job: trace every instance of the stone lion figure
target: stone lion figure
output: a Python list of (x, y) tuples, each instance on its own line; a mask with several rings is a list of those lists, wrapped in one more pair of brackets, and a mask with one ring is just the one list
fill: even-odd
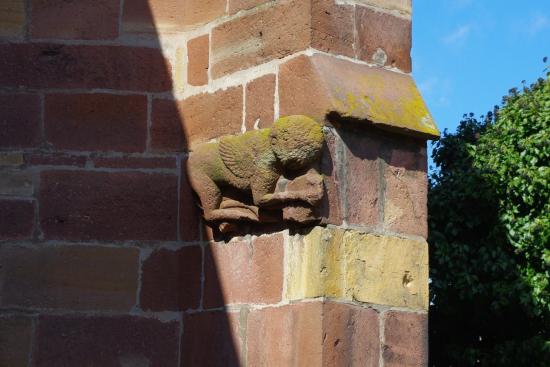
[[(321, 156), (324, 140), (323, 130), (320, 124), (307, 116), (297, 115), (279, 118), (271, 128), (252, 131), (236, 136), (224, 136), (218, 142), (202, 144), (191, 153), (188, 162), (188, 172), (191, 185), (198, 195), (204, 214), (204, 218), (208, 221), (230, 222), (241, 221), (263, 222), (261, 213), (264, 209), (268, 211), (288, 205), (298, 210), (290, 210), (286, 219), (301, 222), (311, 221), (311, 215), (296, 215), (302, 208), (311, 208), (317, 205), (323, 197), (323, 179), (315, 167)], [(281, 178), (291, 172), (307, 172), (295, 180), (291, 190), (276, 190)], [(226, 194), (236, 192), (242, 193), (242, 197), (248, 197), (252, 200), (240, 200)]]

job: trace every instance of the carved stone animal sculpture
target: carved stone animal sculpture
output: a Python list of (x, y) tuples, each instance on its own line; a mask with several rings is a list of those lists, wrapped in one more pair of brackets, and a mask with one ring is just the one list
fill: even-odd
[[(285, 203), (293, 201), (301, 201), (313, 206), (321, 200), (323, 195), (322, 184), (322, 176), (312, 167), (320, 158), (324, 140), (322, 126), (309, 117), (298, 115), (280, 118), (274, 123), (272, 128), (252, 131), (238, 136), (223, 136), (219, 142), (202, 144), (192, 152), (188, 161), (188, 171), (191, 184), (197, 194), (198, 194), (206, 221), (260, 221), (258, 209), (280, 206)], [(286, 172), (308, 171), (308, 181), (320, 188), (319, 190), (309, 190), (274, 193), (279, 178)], [(234, 200), (224, 200), (224, 192), (228, 189), (252, 194), (253, 206)]]

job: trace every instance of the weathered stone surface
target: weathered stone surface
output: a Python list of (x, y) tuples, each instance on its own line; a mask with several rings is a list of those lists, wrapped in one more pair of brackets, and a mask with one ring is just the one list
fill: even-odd
[(160, 321), (155, 319), (135, 316), (84, 316), (76, 314), (63, 316), (53, 315), (44, 315), (39, 317), (36, 333), (33, 356), (34, 366), (39, 367), (67, 366), (106, 367), (120, 367), (124, 366), (141, 367), (174, 367), (178, 366), (180, 324), (175, 321)]
[(145, 47), (81, 45), (68, 45), (45, 43), (6, 43), (0, 45), (0, 85), (17, 88), (24, 87), (53, 89), (57, 88), (68, 89), (77, 88), (94, 89), (99, 88), (146, 92), (162, 92), (171, 90), (171, 67), (162, 54), (158, 49)]
[(0, 316), (0, 366), (11, 367), (24, 367), (28, 366), (31, 347), (32, 333), (32, 322), (31, 318), (7, 314)]
[(316, 226), (309, 234), (302, 237), (298, 236), (291, 238), (289, 249), (289, 270), (287, 276), (287, 298), (292, 299), (312, 298), (323, 296), (415, 309), (428, 309), (428, 248), (425, 242), (409, 240), (388, 236), (364, 234), (351, 230), (342, 230), (333, 228), (325, 229)]
[(184, 14), (183, 19), (178, 19), (184, 26), (190, 26), (207, 23), (225, 14), (227, 0), (185, 0), (183, 5), (184, 7)]
[(275, 92), (276, 76), (273, 74), (269, 74), (249, 82), (246, 86), (246, 100), (245, 104), (246, 108), (246, 126), (247, 130), (252, 130), (256, 126), (260, 128), (268, 127), (272, 125), (274, 118), (274, 104)]
[(231, 73), (275, 59), (284, 57), (305, 49), (309, 46), (311, 37), (311, 12), (310, 1), (298, 0), (283, 0), (264, 10), (221, 24), (212, 31), (212, 78), (218, 78)]
[(389, 130), (395, 130), (408, 134), (425, 137), (439, 137), (439, 132), (419, 92), (410, 76), (378, 68), (357, 64), (325, 55), (300, 56), (280, 66), (279, 79), (280, 113), (284, 115), (300, 113), (322, 120), (332, 111), (344, 117), (361, 120)]
[(426, 314), (411, 313), (395, 311), (391, 311), (384, 314), (385, 334), (383, 352), (384, 365), (387, 367), (397, 367), (408, 366), (423, 367), (427, 365), (428, 361), (428, 318)]
[(28, 170), (4, 169), (0, 171), (0, 195), (13, 196), (25, 196), (29, 197), (33, 196), (34, 192), (33, 173)]
[(306, 366), (322, 366), (322, 339), (323, 327), (321, 302), (312, 302), (310, 303), (302, 303), (253, 311), (248, 315), (247, 330), (247, 361), (249, 366), (287, 366), (291, 367)]
[(311, 46), (322, 51), (344, 56), (355, 57), (354, 43), (355, 37), (353, 24), (355, 20), (354, 7), (349, 5), (337, 5), (334, 0), (311, 0), (312, 13), (311, 28)]
[(150, 129), (150, 133), (151, 137), (150, 146), (153, 151), (164, 152), (177, 152), (185, 150), (188, 146), (186, 133), (184, 131), (181, 112), (182, 103), (167, 99), (154, 99), (152, 105), (152, 125)]
[[(0, 148), (28, 148), (36, 146), (40, 141), (40, 117), (41, 113), (40, 100), (39, 95), (25, 94), (0, 94)], [(12, 72), (7, 70), (5, 72)]]
[(428, 188), (427, 173), (420, 171), (409, 171), (403, 168), (391, 166), (387, 168), (384, 176), (385, 180), (384, 227), (388, 230), (401, 233), (417, 235), (422, 237), (427, 238), (427, 192)]
[(135, 305), (137, 288), (139, 252), (136, 248), (117, 248), (93, 246), (42, 246), (35, 247), (9, 246), (0, 246), (0, 290), (2, 295), (0, 302), (1, 307), (44, 308), (82, 310), (109, 310), (128, 311)]
[(187, 45), (188, 55), (188, 82), (190, 85), (197, 86), (208, 84), (209, 53), (209, 35), (207, 34), (188, 41)]
[(410, 54), (412, 39), (411, 21), (406, 19), (389, 14), (378, 12), (368, 8), (356, 7), (356, 14), (358, 41), (358, 54), (360, 59), (382, 66), (389, 66), (396, 67), (406, 72), (411, 72), (411, 59)]
[(247, 321), (247, 361), (249, 366), (280, 366), (297, 367), (301, 366), (322, 367), (346, 366), (355, 367), (363, 366), (374, 367), (378, 366), (380, 349), (378, 314), (373, 310), (346, 304), (330, 302), (307, 302), (251, 311)]
[(26, 18), (25, 9), (25, 0), (3, 0), (0, 4), (0, 37), (23, 37), (25, 30), (25, 22)]
[(221, 307), (228, 304), (244, 303), (265, 304), (278, 303), (281, 299), (282, 295), (284, 271), (283, 264), (284, 250), (283, 235), (278, 234), (269, 236), (256, 237), (251, 245), (245, 242), (231, 242), (227, 244), (210, 244), (206, 251), (205, 268), (204, 308), (210, 308)]
[(181, 163), (180, 190), (179, 217), (180, 221), (180, 239), (185, 242), (196, 241), (200, 241), (201, 210), (197, 204), (191, 187), (188, 179), (187, 168), (187, 159), (183, 159)]
[[(306, 204), (315, 208), (322, 198), (322, 192), (319, 194), (314, 190), (289, 191), (279, 192), (275, 191), (279, 178), (290, 172), (306, 171), (314, 167), (321, 157), (324, 139), (323, 131), (319, 123), (307, 116), (298, 115), (279, 118), (270, 129), (254, 130), (238, 136), (223, 136), (218, 143), (208, 143), (197, 147), (191, 155), (188, 162), (188, 169), (191, 185), (199, 197), (205, 218), (208, 222), (266, 222), (262, 215), (262, 211), (279, 209), (296, 204)], [(322, 185), (322, 177), (315, 170), (306, 175), (307, 180)], [(232, 191), (244, 193), (243, 197), (231, 198)], [(224, 201), (224, 194), (229, 200)], [(246, 195), (248, 189), (251, 194)]]
[(190, 97), (183, 101), (178, 102), (179, 118), (180, 123), (183, 127), (187, 140), (192, 148), (197, 144), (228, 134), (233, 134), (241, 131), (242, 119), (243, 87), (238, 86), (229, 88), (225, 90), (220, 90), (214, 93), (204, 93)]
[(375, 227), (381, 222), (380, 213), (380, 208), (382, 204), (380, 201), (380, 163), (379, 159), (381, 142), (380, 137), (372, 134), (368, 131), (354, 130), (347, 131), (341, 130), (340, 135), (343, 141), (347, 161), (339, 163), (346, 166), (344, 169), (346, 174), (346, 196), (347, 206), (346, 219), (349, 224), (371, 228)]
[(323, 306), (322, 323), (323, 321), (323, 366), (328, 367), (342, 366), (357, 367), (379, 367), (380, 346), (379, 315), (375, 310), (360, 307), (352, 305), (332, 302), (326, 302)]
[(33, 201), (19, 200), (0, 200), (0, 240), (19, 240), (31, 238), (33, 234), (35, 213), (34, 215), (35, 207)]
[(243, 345), (242, 335), (246, 326), (246, 309), (241, 312), (231, 312), (219, 311), (203, 312), (191, 314), (184, 314), (183, 321), (184, 332), (181, 344), (182, 346), (182, 351), (181, 355), (182, 367), (202, 366), (213, 367), (235, 367), (244, 366), (244, 358), (241, 357), (242, 353)]
[(140, 302), (140, 308), (149, 311), (171, 311), (186, 310), (190, 308), (195, 309), (199, 307), (201, 295), (202, 251), (199, 246), (189, 246), (175, 251), (167, 249), (161, 249), (154, 252), (142, 263)]
[(31, 37), (36, 38), (85, 39), (83, 40), (104, 39), (113, 39), (117, 37), (118, 33), (120, 6), (119, 0), (81, 0), (77, 1), (55, 0), (32, 0)]
[(197, 25), (207, 23), (225, 14), (226, 6), (226, 0), (160, 0), (156, 1), (142, 0), (124, 1), (124, 9), (122, 22), (123, 30), (123, 34), (147, 34), (154, 36), (160, 33), (172, 33), (185, 31)]
[(54, 171), (42, 171), (39, 196), (40, 206), (40, 223), (46, 239), (87, 240), (177, 240), (178, 179), (176, 174), (170, 174), (131, 172)]
[(45, 129), (46, 139), (57, 149), (100, 151), (141, 152), (145, 150), (147, 135), (147, 97), (138, 95), (120, 95), (93, 93), (91, 94), (49, 94), (45, 100)]
[(167, 33), (181, 31), (185, 28), (182, 23), (185, 13), (185, 4), (189, 1), (185, 0), (163, 0), (159, 1), (137, 0), (124, 1), (124, 5), (122, 21), (122, 30), (123, 34), (147, 34), (156, 35), (159, 33)]

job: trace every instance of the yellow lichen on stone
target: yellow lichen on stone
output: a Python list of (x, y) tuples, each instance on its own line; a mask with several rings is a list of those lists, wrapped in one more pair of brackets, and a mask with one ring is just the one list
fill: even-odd
[(315, 227), (308, 235), (291, 237), (288, 248), (287, 288), (286, 297), (291, 300), (320, 297), (336, 298), (351, 301), (425, 310), (428, 306), (428, 248), (426, 242), (389, 236), (366, 234), (351, 230)]
[(345, 90), (338, 86), (333, 88), (333, 104), (335, 108), (342, 116), (368, 120), (375, 124), (379, 124), (395, 128), (400, 128), (434, 137), (439, 136), (439, 132), (413, 80), (408, 76), (372, 68), (365, 68), (365, 72), (356, 81), (354, 90)]

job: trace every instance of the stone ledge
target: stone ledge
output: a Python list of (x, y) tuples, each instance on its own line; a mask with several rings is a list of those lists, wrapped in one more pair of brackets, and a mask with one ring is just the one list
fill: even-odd
[(384, 129), (424, 138), (438, 138), (440, 133), (411, 76), (392, 71), (360, 64), (326, 55), (318, 54), (311, 56), (300, 56), (291, 60), (280, 66), (279, 83), (280, 115), (304, 114), (321, 121), (329, 115), (336, 115), (339, 121), (345, 122), (352, 120), (361, 123), (368, 123)]

